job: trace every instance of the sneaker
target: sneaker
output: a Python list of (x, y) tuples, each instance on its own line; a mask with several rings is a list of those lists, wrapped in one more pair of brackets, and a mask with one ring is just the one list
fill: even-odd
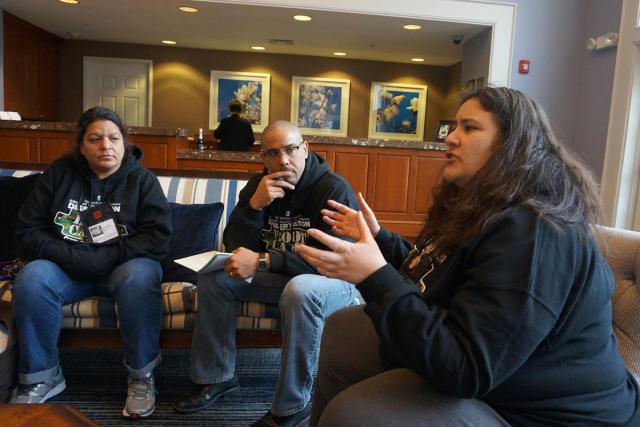
[(269, 411), (260, 419), (254, 423), (251, 427), (297, 427), (307, 425), (310, 417), (311, 408), (311, 404), (308, 404), (302, 411), (286, 416), (280, 416), (274, 415)]
[(156, 393), (154, 379), (152, 372), (148, 374), (141, 378), (132, 378), (129, 374), (128, 381), (128, 387), (127, 398), (122, 413), (123, 416), (131, 419), (137, 419), (149, 416), (154, 412), (155, 406), (155, 397)]
[(9, 403), (14, 404), (20, 404), (43, 403), (62, 392), (66, 387), (66, 383), (60, 365), (50, 379), (46, 381), (38, 383), (25, 385), (21, 384), (16, 387), (13, 392)]

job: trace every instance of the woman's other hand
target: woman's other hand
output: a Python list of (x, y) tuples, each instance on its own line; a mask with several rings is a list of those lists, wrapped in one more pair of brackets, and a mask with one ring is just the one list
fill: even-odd
[[(325, 222), (332, 226), (332, 231), (337, 235), (343, 236), (355, 240), (360, 240), (360, 233), (357, 224), (357, 212), (347, 206), (332, 200), (328, 200), (327, 204), (335, 210), (323, 209), (321, 211), (322, 217)], [(359, 191), (357, 198), (357, 202), (363, 215), (367, 225), (374, 238), (378, 234), (380, 227), (374, 214)]]
[(328, 247), (331, 251), (318, 249), (305, 245), (296, 245), (295, 251), (317, 269), (319, 273), (331, 278), (338, 278), (355, 284), (359, 283), (386, 264), (386, 262), (377, 245), (362, 212), (356, 212), (354, 216), (357, 228), (357, 233), (360, 237), (357, 242), (351, 243), (329, 235), (316, 229), (308, 229), (308, 235)]

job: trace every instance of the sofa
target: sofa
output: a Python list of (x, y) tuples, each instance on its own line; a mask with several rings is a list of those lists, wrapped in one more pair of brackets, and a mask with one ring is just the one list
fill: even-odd
[[(176, 264), (171, 260), (209, 250), (223, 251), (222, 232), (237, 201), (239, 193), (253, 173), (247, 172), (175, 170), (159, 169), (154, 171), (171, 206), (174, 225), (174, 236), (169, 257), (162, 263), (164, 274), (162, 286), (163, 298), (163, 329), (160, 343), (164, 347), (189, 347), (191, 343), (191, 334), (198, 306), (197, 275)], [(63, 307), (64, 316), (60, 342), (62, 346), (100, 348), (120, 346), (117, 316), (113, 301), (103, 297), (91, 297)], [(278, 346), (281, 342), (278, 305), (271, 305), (244, 301), (238, 303), (238, 346)], [(3, 206), (2, 222), (11, 225), (15, 224), (15, 215), (28, 190), (22, 184), (32, 180), (47, 166), (42, 164), (0, 162), (0, 195), (15, 199), (15, 206)], [(11, 292), (5, 294), (4, 300), (10, 299)]]
[(640, 309), (640, 232), (624, 230), (610, 227), (597, 226), (597, 232), (599, 239), (600, 250), (607, 261), (615, 277), (615, 290), (612, 300), (613, 322), (613, 330), (617, 340), (617, 345), (627, 368), (640, 383), (640, 317), (638, 313)]

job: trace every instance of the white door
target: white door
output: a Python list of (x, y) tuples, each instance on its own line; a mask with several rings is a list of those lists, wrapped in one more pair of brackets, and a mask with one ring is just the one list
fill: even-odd
[(94, 57), (84, 57), (84, 110), (96, 106), (103, 106), (114, 110), (128, 126), (151, 126), (151, 104), (152, 60), (140, 60)]

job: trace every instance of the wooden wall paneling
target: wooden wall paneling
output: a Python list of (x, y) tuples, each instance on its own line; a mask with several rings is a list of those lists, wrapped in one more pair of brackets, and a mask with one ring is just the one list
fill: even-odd
[(58, 120), (59, 74), (59, 47), (63, 40), (57, 36), (41, 29), (4, 11), (3, 15), (4, 33), (4, 66), (5, 110), (18, 111), (23, 119), (42, 120)]
[(416, 159), (417, 167), (417, 185), (415, 193), (415, 213), (426, 214), (433, 201), (433, 197), (432, 193), (433, 189), (439, 181), (445, 162), (443, 158), (423, 157), (419, 157)]
[(167, 145), (151, 143), (140, 142), (136, 144), (142, 149), (144, 155), (142, 161), (143, 165), (148, 168), (168, 168), (168, 154)]
[(336, 148), (334, 155), (335, 157), (335, 166), (334, 171), (348, 181), (351, 186), (354, 193), (362, 192), (363, 195), (367, 196), (368, 185), (369, 155), (366, 153), (360, 153), (346, 152)]
[(15, 161), (32, 161), (30, 154), (33, 152), (32, 139), (24, 136), (14, 136), (2, 135), (0, 138), (0, 157), (2, 160)]
[(39, 147), (39, 162), (50, 163), (61, 157), (64, 154), (70, 151), (74, 145), (74, 141), (69, 138), (59, 137), (38, 137)]
[(408, 213), (408, 197), (409, 177), (411, 158), (410, 154), (384, 154), (378, 153), (375, 157), (376, 168), (375, 179), (373, 183), (375, 190), (372, 209), (377, 212), (398, 213)]
[(205, 160), (193, 159), (178, 159), (177, 163), (178, 169), (212, 170), (238, 171), (243, 172), (249, 171), (258, 173), (263, 170), (263, 163), (243, 162), (229, 162)]
[(169, 149), (169, 142), (176, 139), (174, 137), (142, 135), (131, 135), (129, 138), (131, 142), (141, 148), (143, 152), (143, 166), (150, 168), (169, 168), (169, 157), (175, 158), (175, 151), (171, 152)]

